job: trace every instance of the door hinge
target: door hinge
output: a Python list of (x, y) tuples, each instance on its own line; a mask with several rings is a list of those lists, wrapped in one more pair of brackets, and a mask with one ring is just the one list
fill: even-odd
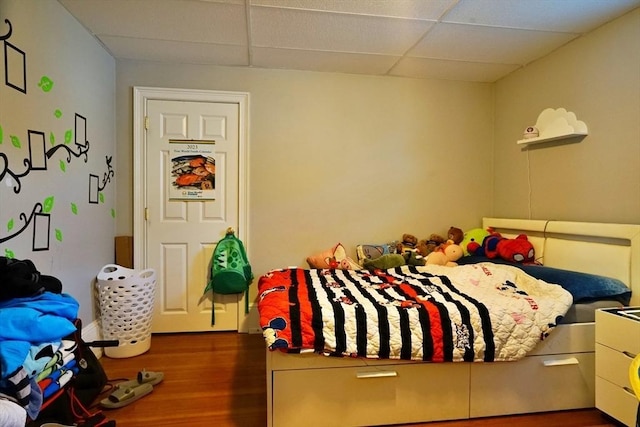
[(146, 208), (144, 210), (144, 217), (145, 221), (148, 221), (149, 219), (149, 210), (150, 209)]
[(149, 117), (147, 116), (145, 116), (144, 121), (144, 126), (145, 130), (148, 130), (149, 128)]

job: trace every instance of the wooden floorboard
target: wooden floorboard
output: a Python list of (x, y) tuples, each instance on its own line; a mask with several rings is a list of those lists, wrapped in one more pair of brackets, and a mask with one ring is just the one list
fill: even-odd
[[(257, 427), (266, 425), (265, 343), (261, 335), (239, 334), (232, 332), (215, 333), (167, 334), (153, 335), (150, 350), (142, 355), (129, 358), (115, 359), (102, 356), (101, 362), (110, 380), (135, 378), (137, 372), (143, 369), (164, 372), (165, 380), (156, 386), (151, 394), (122, 408), (104, 411), (108, 418), (116, 421), (118, 427), (176, 426)], [(556, 427), (617, 426), (615, 422), (595, 409), (548, 413), (405, 425), (405, 427)]]

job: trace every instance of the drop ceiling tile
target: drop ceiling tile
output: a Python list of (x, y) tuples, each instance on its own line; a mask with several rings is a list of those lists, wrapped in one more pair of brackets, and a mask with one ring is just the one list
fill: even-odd
[(383, 75), (398, 61), (399, 57), (381, 55), (351, 54), (335, 52), (313, 51), (301, 51), (293, 49), (261, 48), (254, 48), (252, 54), (252, 66), (267, 68), (281, 68), (327, 72)]
[(485, 82), (493, 82), (521, 67), (517, 65), (497, 64), (443, 60), (419, 58), (404, 58), (390, 71), (389, 75), (402, 77), (423, 78), (464, 81)]
[(211, 64), (233, 66), (248, 66), (248, 49), (242, 46), (170, 41), (105, 36), (100, 38), (109, 51), (117, 58), (154, 61), (199, 64)]
[(640, 5), (640, 0), (494, 0), (462, 0), (444, 16), (442, 22), (474, 24), (514, 28), (576, 33), (582, 33), (592, 29), (627, 12)]
[(60, 0), (62, 4), (97, 36), (110, 35), (138, 38), (200, 42), (247, 45), (246, 11), (243, 4), (234, 4), (188, 0), (165, 0), (161, 2), (154, 0)]
[(353, 13), (375, 16), (397, 17), (402, 18), (430, 20), (439, 20), (443, 13), (456, 4), (457, 0), (377, 0), (373, 1), (317, 0), (250, 0), (252, 6), (264, 6), (334, 12)]
[(640, 6), (640, 0), (57, 0), (65, 7), (118, 58), (174, 62), (298, 69), (380, 75), (390, 68), (393, 75), (478, 81), (493, 81), (519, 67), (548, 54), (578, 36)]
[(430, 21), (375, 17), (371, 16), (302, 11), (294, 9), (286, 9), (259, 7), (251, 7), (252, 44), (258, 47), (275, 47), (308, 50), (314, 50), (391, 55), (402, 55), (421, 38), (434, 23)]
[(577, 36), (576, 34), (547, 32), (457, 24), (438, 24), (428, 35), (409, 52), (407, 56), (427, 58), (457, 60), (488, 63), (493, 62), (503, 64), (525, 64), (565, 44)]

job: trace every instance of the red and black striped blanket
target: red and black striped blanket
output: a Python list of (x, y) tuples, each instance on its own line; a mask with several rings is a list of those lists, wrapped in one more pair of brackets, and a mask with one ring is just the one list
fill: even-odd
[(259, 279), (259, 302), (260, 324), (269, 349), (293, 352), (312, 351), (328, 355), (441, 362), (448, 361), (508, 361), (522, 358), (550, 333), (572, 304), (572, 296), (559, 286), (535, 279), (516, 267), (487, 263), (453, 267), (431, 266), (420, 267), (405, 266), (388, 270), (371, 272), (365, 270), (293, 269), (273, 270)]

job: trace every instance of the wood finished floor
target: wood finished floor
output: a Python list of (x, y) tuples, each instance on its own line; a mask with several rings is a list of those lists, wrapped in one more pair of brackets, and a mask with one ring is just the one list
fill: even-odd
[[(118, 427), (184, 426), (249, 427), (266, 426), (266, 403), (265, 348), (262, 336), (226, 332), (222, 333), (166, 334), (153, 335), (150, 350), (145, 354), (129, 358), (117, 359), (102, 357), (101, 362), (110, 379), (134, 378), (138, 370), (162, 371), (165, 375), (164, 381), (156, 386), (151, 394), (122, 408), (104, 411), (108, 418), (116, 421)], [(404, 427), (573, 427), (598, 426), (602, 427), (617, 426), (615, 422), (595, 409), (549, 413), (405, 425)]]

